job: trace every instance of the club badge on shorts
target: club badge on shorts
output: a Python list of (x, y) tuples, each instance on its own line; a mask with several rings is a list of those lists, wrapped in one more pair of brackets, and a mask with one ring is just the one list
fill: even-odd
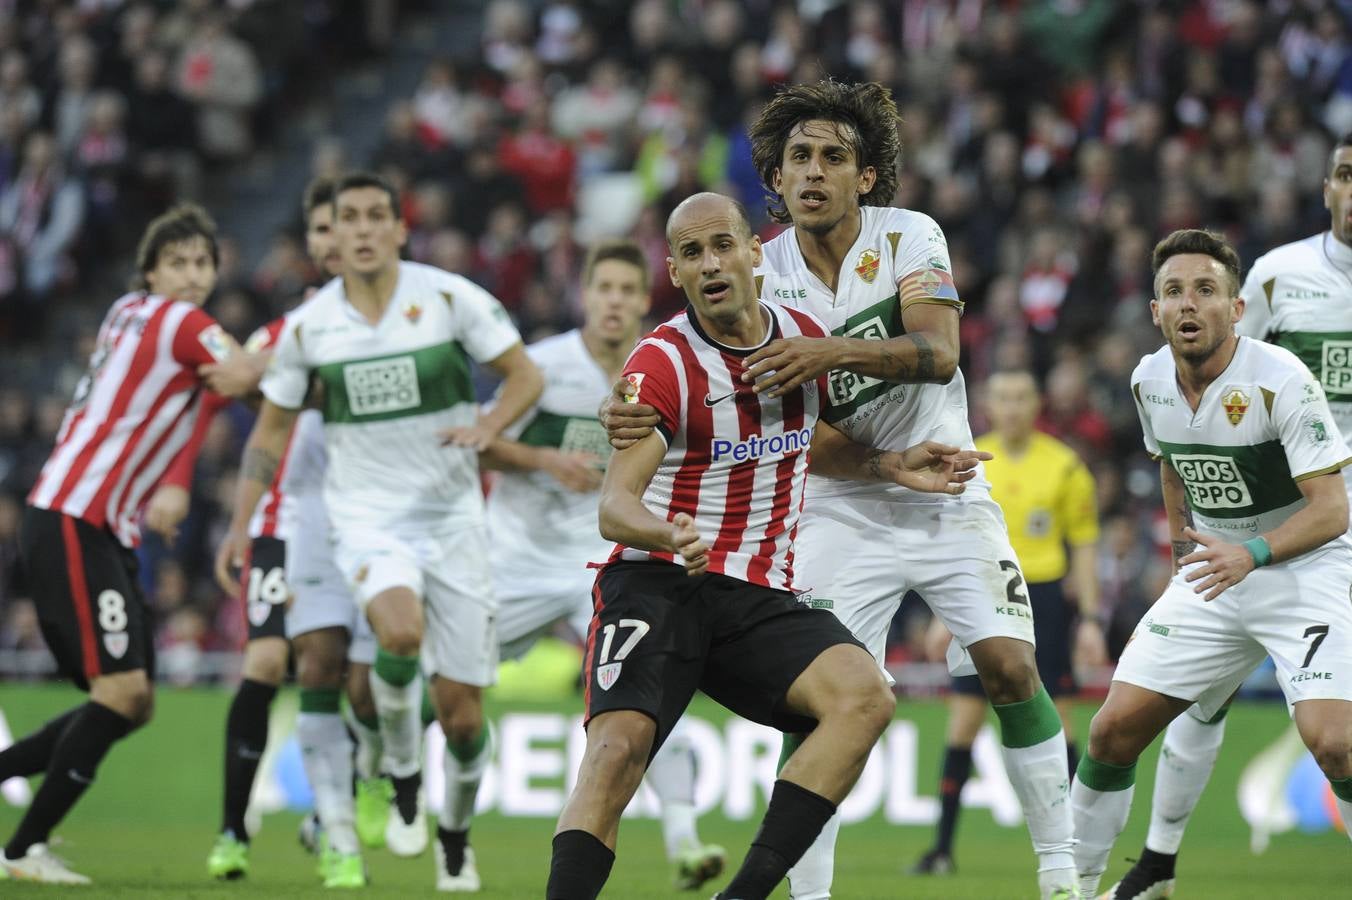
[(597, 670), (597, 684), (603, 690), (609, 690), (617, 680), (620, 674), (622, 663), (616, 662), (600, 665)]
[(106, 651), (115, 659), (121, 659), (127, 651), (129, 646), (129, 635), (124, 631), (119, 632), (112, 632), (103, 634), (102, 638)]

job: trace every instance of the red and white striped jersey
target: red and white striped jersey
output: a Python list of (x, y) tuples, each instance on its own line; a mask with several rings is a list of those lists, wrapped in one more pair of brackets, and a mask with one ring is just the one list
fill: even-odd
[(203, 394), (196, 373), (197, 366), (225, 359), (235, 344), (210, 315), (191, 303), (138, 292), (118, 299), (104, 318), (87, 373), (81, 381), (59, 431), (56, 444), (27, 500), (31, 506), (57, 511), (110, 530), (124, 546), (133, 547), (140, 541), (138, 519), (141, 506), (190, 437)]
[[(759, 348), (734, 348), (719, 344), (704, 332), (693, 313), (677, 314), (638, 344), (627, 362), (623, 373), (638, 390), (638, 401), (655, 407), (662, 420), (657, 428), (667, 442), (667, 452), (642, 498), (647, 509), (669, 521), (681, 511), (692, 516), (699, 534), (709, 546), (709, 571), (770, 588), (793, 590), (793, 544), (804, 495), (810, 443), (825, 388), (825, 379), (814, 380), (781, 398), (762, 397), (741, 381), (745, 358)], [(772, 324), (765, 341), (800, 335), (824, 337), (827, 330), (807, 312), (761, 303)], [(609, 560), (678, 560), (672, 553), (643, 551), (617, 544)]]

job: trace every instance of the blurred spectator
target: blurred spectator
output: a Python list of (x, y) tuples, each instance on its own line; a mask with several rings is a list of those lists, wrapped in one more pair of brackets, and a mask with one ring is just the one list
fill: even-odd
[(503, 170), (517, 177), (525, 189), (528, 206), (533, 214), (542, 215), (571, 207), (574, 197), (576, 170), (576, 159), (570, 141), (555, 134), (551, 127), (548, 101), (542, 98), (530, 105), (516, 130), (505, 137), (497, 148)]
[(53, 290), (59, 278), (70, 266), (69, 250), (78, 236), (84, 216), (84, 201), (80, 184), (68, 176), (60, 160), (57, 145), (51, 133), (33, 132), (25, 143), (22, 164), (15, 179), (0, 196), (0, 232), (22, 256), (22, 283), (31, 300), (42, 300)]
[(178, 66), (176, 82), (180, 92), (197, 105), (197, 130), (199, 146), (208, 157), (214, 159), (238, 159), (248, 153), (254, 144), (248, 115), (261, 98), (262, 84), (256, 58), (249, 46), (231, 34), (222, 15), (212, 13), (203, 15), (183, 50)]

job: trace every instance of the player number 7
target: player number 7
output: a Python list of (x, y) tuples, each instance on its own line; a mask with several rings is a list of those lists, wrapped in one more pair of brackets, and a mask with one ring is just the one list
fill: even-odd
[(1330, 625), (1315, 625), (1308, 627), (1305, 631), (1303, 636), (1306, 638), (1314, 637), (1306, 656), (1300, 668), (1304, 669), (1308, 667), (1320, 646), (1327, 636), (1330, 629)]
[[(646, 622), (641, 620), (624, 618), (619, 620), (618, 627), (634, 629), (620, 646), (613, 657), (615, 662), (623, 661), (632, 651), (638, 643), (650, 631), (650, 625)], [(610, 652), (617, 627), (613, 622), (604, 626), (603, 631), (604, 636), (598, 664), (603, 665), (611, 661)]]

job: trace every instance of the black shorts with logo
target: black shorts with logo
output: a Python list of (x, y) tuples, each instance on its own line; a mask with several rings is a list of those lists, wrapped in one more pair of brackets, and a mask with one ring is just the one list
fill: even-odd
[(260, 536), (252, 539), (240, 578), (249, 641), (267, 637), (286, 638), (285, 619), (290, 589), (286, 579), (285, 561), (286, 555), (285, 542), (277, 538)]
[(799, 604), (791, 593), (759, 586), (717, 573), (689, 577), (683, 567), (663, 562), (615, 562), (602, 568), (594, 589), (594, 614), (589, 628), (584, 667), (584, 685), (587, 721), (607, 711), (636, 710), (651, 716), (658, 726), (651, 754), (656, 753), (698, 689), (743, 718), (793, 733), (809, 732), (817, 722), (782, 709), (790, 685), (822, 652), (838, 644), (862, 646), (831, 612)]
[[(1060, 580), (1049, 582), (1028, 583), (1027, 587), (1033, 614), (1037, 670), (1050, 697), (1064, 696), (1076, 693), (1078, 688), (1074, 675), (1071, 650), (1072, 637), (1071, 630), (1076, 613), (1068, 603), (1061, 584)], [(978, 676), (965, 676), (952, 679), (952, 688), (957, 693), (980, 697), (986, 697)]]
[(138, 584), (136, 556), (106, 529), (61, 513), (29, 506), (25, 511), (20, 540), (21, 560), (44, 637), (62, 672), (86, 691), (94, 677), (143, 669), (154, 678), (154, 623)]

